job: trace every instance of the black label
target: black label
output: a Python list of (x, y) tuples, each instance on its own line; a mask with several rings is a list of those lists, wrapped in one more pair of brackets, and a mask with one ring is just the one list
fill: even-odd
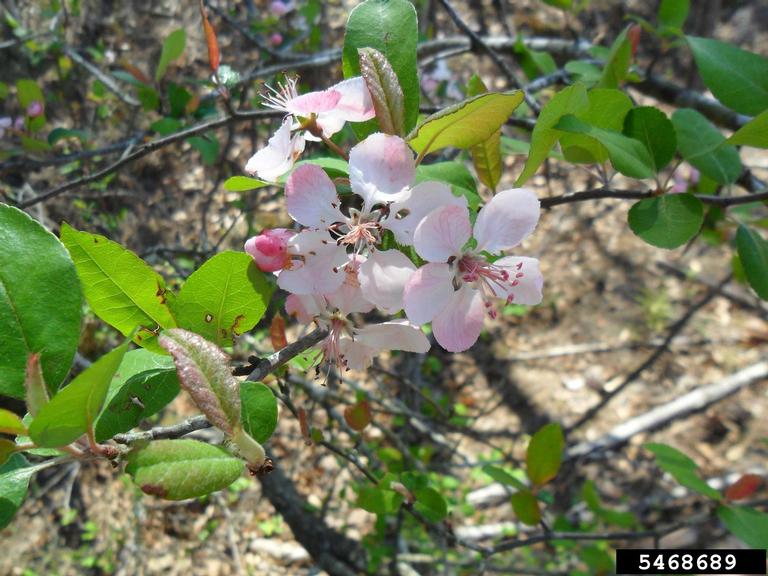
[(653, 574), (731, 574), (735, 575), (748, 574), (766, 575), (766, 550), (723, 549), (695, 550), (617, 549), (616, 554), (617, 575)]

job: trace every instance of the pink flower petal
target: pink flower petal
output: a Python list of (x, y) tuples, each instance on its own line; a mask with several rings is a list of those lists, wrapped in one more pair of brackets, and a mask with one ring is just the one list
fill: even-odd
[(449, 258), (460, 255), (462, 248), (471, 237), (471, 227), (468, 209), (464, 206), (449, 205), (432, 211), (418, 224), (414, 233), (414, 246), (418, 254), (427, 261), (434, 262), (447, 262)]
[(459, 290), (454, 293), (449, 304), (433, 319), (432, 324), (433, 333), (438, 343), (449, 352), (462, 352), (471, 347), (477, 340), (482, 329), (485, 311), (485, 307), (480, 292), (465, 283)]
[(291, 137), (291, 122), (290, 117), (286, 117), (277, 132), (270, 138), (268, 145), (255, 153), (246, 164), (245, 171), (250, 174), (256, 174), (260, 178), (269, 182), (275, 182), (292, 168), (296, 159), (304, 149), (304, 139), (299, 133)]
[(364, 266), (366, 261), (365, 257), (357, 255), (349, 255), (349, 262), (344, 268), (345, 279), (340, 288), (336, 291), (330, 294), (326, 294), (325, 297), (330, 307), (336, 309), (344, 315), (355, 313), (366, 313), (372, 310), (374, 306), (369, 300), (365, 298), (361, 288), (360, 277), (360, 269)]
[(511, 248), (517, 245), (535, 229), (540, 215), (540, 205), (538, 199), (533, 191), (523, 188), (502, 191), (492, 198), (479, 212), (474, 229), (474, 236), (478, 243), (477, 249), (495, 253)]
[(362, 77), (354, 77), (339, 83), (331, 87), (331, 90), (341, 93), (341, 98), (334, 109), (334, 113), (350, 122), (361, 122), (369, 120), (375, 117), (375, 111), (371, 97), (365, 82)]
[(364, 297), (388, 314), (394, 314), (403, 308), (403, 292), (407, 282), (416, 270), (415, 266), (404, 254), (397, 250), (389, 250), (385, 251), (374, 251), (365, 262), (361, 265), (359, 274), (360, 288)]
[(283, 269), (278, 276), (278, 285), (286, 291), (296, 294), (325, 294), (334, 292), (340, 287), (346, 277), (342, 267), (349, 261), (345, 248), (337, 245), (327, 232), (307, 230), (295, 235), (289, 242), (289, 253), (292, 257), (292, 264), (290, 268)]
[(429, 263), (416, 270), (406, 284), (403, 297), (404, 309), (409, 320), (418, 325), (429, 322), (448, 305), (453, 296), (454, 290), (453, 284), (454, 274), (450, 267), (446, 264), (438, 263)]
[(287, 101), (285, 109), (292, 114), (296, 116), (307, 117), (334, 109), (342, 98), (342, 93), (331, 89), (329, 90), (312, 92), (297, 96)]
[(463, 197), (455, 196), (448, 185), (440, 182), (429, 181), (418, 184), (409, 190), (404, 198), (390, 206), (390, 216), (382, 222), (382, 226), (392, 231), (398, 243), (405, 245), (412, 245), (414, 231), (423, 218), (433, 210), (446, 205), (467, 206), (467, 200)]
[(286, 299), (285, 308), (287, 314), (295, 316), (300, 323), (305, 324), (309, 324), (318, 316), (326, 310), (326, 303), (324, 297), (312, 294), (304, 295), (289, 294)]
[(319, 228), (326, 228), (335, 222), (345, 221), (346, 217), (339, 211), (338, 207), (340, 203), (334, 184), (321, 167), (311, 164), (305, 164), (295, 169), (288, 178), (285, 188), (287, 209), (290, 216), (299, 223), (305, 226)]
[(511, 256), (499, 259), (493, 264), (504, 269), (509, 273), (510, 282), (503, 285), (505, 289), (494, 284), (494, 291), (497, 296), (505, 299), (512, 295), (512, 302), (516, 304), (533, 305), (539, 304), (542, 300), (543, 277), (540, 271), (538, 259), (526, 257), (515, 257)]
[(351, 187), (353, 191), (364, 199), (364, 212), (369, 212), (375, 204), (396, 201), (400, 199), (406, 187), (410, 185), (415, 176), (415, 164), (412, 152), (404, 140), (396, 136), (376, 133), (371, 135), (351, 149), (349, 163)]
[(340, 341), (342, 352), (349, 368), (357, 370), (362, 370), (368, 367), (373, 356), (377, 355), (386, 350), (397, 350), (420, 353), (426, 353), (430, 347), (429, 340), (418, 327), (404, 320), (400, 320), (362, 327), (355, 330), (354, 339), (344, 338)]

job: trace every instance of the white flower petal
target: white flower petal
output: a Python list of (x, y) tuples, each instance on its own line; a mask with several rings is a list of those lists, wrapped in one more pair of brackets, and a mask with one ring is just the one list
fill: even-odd
[(505, 269), (509, 274), (509, 282), (503, 284), (504, 290), (501, 286), (493, 285), (494, 291), (497, 296), (506, 299), (511, 295), (513, 304), (538, 305), (542, 300), (543, 277), (540, 271), (538, 260), (533, 258), (509, 256), (497, 260), (494, 265)]
[(364, 212), (369, 212), (375, 204), (397, 201), (402, 197), (405, 188), (410, 185), (415, 176), (415, 165), (413, 153), (404, 140), (396, 136), (379, 133), (374, 133), (351, 149), (349, 163), (351, 189), (364, 199)]
[(524, 188), (504, 190), (492, 198), (479, 212), (474, 229), (474, 236), (478, 243), (477, 249), (497, 253), (516, 246), (535, 229), (540, 215), (540, 203), (534, 192)]
[(471, 236), (471, 226), (468, 209), (463, 206), (450, 205), (432, 211), (420, 221), (414, 233), (414, 246), (418, 254), (427, 261), (434, 262), (447, 262), (449, 258), (460, 255), (462, 248)]
[(435, 338), (439, 344), (449, 352), (462, 352), (471, 347), (476, 341), (482, 329), (485, 311), (485, 307), (480, 292), (465, 283), (459, 290), (455, 292), (450, 302), (432, 321), (432, 328)]
[(346, 218), (338, 208), (340, 203), (334, 184), (322, 168), (313, 164), (305, 164), (293, 170), (285, 185), (286, 202), (288, 213), (297, 222), (305, 226), (319, 228), (326, 228), (335, 222), (345, 222)]
[(264, 181), (275, 182), (292, 168), (296, 159), (304, 149), (304, 138), (299, 133), (291, 137), (291, 122), (290, 117), (286, 117), (278, 131), (270, 138), (268, 145), (255, 153), (246, 164), (245, 171), (250, 174), (255, 174)]
[(451, 300), (454, 290), (453, 283), (454, 273), (447, 264), (437, 263), (429, 263), (416, 270), (406, 284), (403, 297), (404, 309), (409, 320), (418, 325), (430, 322)]
[(407, 282), (416, 270), (415, 266), (404, 254), (397, 250), (389, 250), (385, 251), (374, 251), (360, 267), (358, 276), (362, 293), (366, 299), (388, 314), (394, 314), (403, 308), (403, 292)]
[(281, 271), (278, 277), (278, 285), (286, 291), (296, 294), (325, 294), (334, 292), (341, 286), (345, 278), (345, 274), (342, 268), (348, 259), (345, 247), (337, 245), (327, 232), (306, 230), (293, 237), (289, 242), (288, 252), (292, 257), (292, 266)]
[(418, 184), (409, 190), (403, 199), (390, 205), (390, 216), (382, 222), (382, 226), (392, 231), (398, 243), (405, 245), (412, 245), (414, 231), (423, 218), (432, 211), (443, 206), (452, 205), (467, 207), (467, 198), (455, 196), (448, 185), (441, 182), (429, 181)]

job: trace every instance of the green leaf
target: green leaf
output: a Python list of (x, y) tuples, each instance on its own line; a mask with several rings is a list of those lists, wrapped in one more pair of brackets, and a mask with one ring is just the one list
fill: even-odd
[(245, 381), (240, 384), (240, 396), (242, 425), (244, 430), (259, 443), (264, 443), (272, 436), (277, 424), (278, 412), (277, 401), (271, 389), (262, 383), (258, 382)]
[(671, 475), (682, 485), (712, 499), (720, 500), (721, 496), (719, 492), (711, 487), (702, 479), (698, 475), (698, 467), (694, 461), (678, 450), (668, 445), (652, 443), (648, 443), (643, 446), (655, 455), (658, 466)]
[(405, 136), (404, 119), (404, 96), (396, 75), (392, 67), (382, 53), (372, 48), (361, 48), (358, 50), (359, 56), (361, 73), (372, 99), (381, 132), (401, 136)]
[[(38, 84), (33, 79), (21, 79), (16, 82), (17, 96), (20, 108), (26, 112), (27, 107), (35, 101), (45, 105), (45, 99), (42, 91)], [(45, 112), (39, 116), (27, 120), (27, 126), (30, 131), (34, 132), (41, 129), (45, 125), (46, 121)]]
[[(501, 128), (486, 140), (475, 145), (470, 148), (470, 152), (475, 170), (481, 182), (495, 192), (502, 174), (501, 137), (502, 139)], [(487, 92), (487, 89), (481, 79), (475, 74), (470, 80), (467, 91), (467, 96), (473, 96)]]
[(39, 353), (44, 378), (51, 390), (56, 390), (69, 371), (79, 340), (82, 309), (82, 296), (75, 268), (67, 252), (57, 238), (24, 212), (0, 203), (0, 335), (0, 394), (20, 399), (24, 397), (24, 384), (27, 359), (31, 353)]
[(729, 138), (727, 140), (730, 144), (737, 145), (743, 145), (761, 148), (768, 148), (768, 110), (766, 110), (744, 125)]
[(9, 525), (16, 512), (23, 502), (26, 496), (30, 479), (36, 470), (35, 467), (29, 466), (25, 458), (19, 454), (13, 454), (0, 468), (0, 530)]
[(157, 110), (160, 104), (160, 96), (154, 88), (144, 85), (140, 85), (137, 90), (137, 96), (141, 104), (144, 111), (150, 111)]
[(515, 186), (522, 186), (538, 169), (547, 157), (552, 147), (558, 140), (561, 133), (553, 128), (562, 116), (578, 112), (587, 108), (589, 104), (586, 88), (581, 84), (576, 84), (566, 88), (554, 95), (552, 99), (544, 106), (535, 125), (531, 138), (530, 153), (526, 161), (523, 171), (515, 182)]
[(426, 518), (432, 522), (440, 522), (448, 515), (447, 505), (445, 500), (440, 493), (433, 489), (428, 487), (423, 487), (415, 490), (414, 493), (415, 499), (414, 508), (422, 514)]
[(528, 487), (522, 482), (502, 469), (491, 465), (484, 465), (482, 469), (484, 473), (491, 477), (491, 478), (497, 482), (517, 488), (519, 490), (528, 490)]
[(637, 140), (627, 137), (620, 133), (591, 126), (571, 115), (567, 115), (560, 119), (555, 128), (559, 130), (589, 135), (605, 146), (612, 164), (617, 171), (634, 178), (650, 178), (654, 175), (653, 160), (643, 144)]
[(176, 118), (164, 117), (150, 124), (150, 129), (158, 133), (162, 136), (166, 136), (179, 131), (183, 124), (182, 121)]
[(88, 135), (86, 131), (75, 129), (67, 129), (59, 127), (53, 129), (48, 135), (47, 140), (48, 144), (52, 146), (62, 139), (69, 138), (77, 138), (82, 143), (88, 141)]
[(29, 355), (25, 372), (25, 379), (24, 383), (25, 393), (25, 399), (27, 411), (31, 416), (35, 416), (38, 412), (49, 400), (48, 390), (45, 383), (40, 364), (40, 353), (34, 353)]
[(504, 125), (510, 116), (523, 100), (523, 91), (502, 93), (486, 93), (460, 102), (428, 117), (415, 128), (407, 138), (412, 148), (421, 155), (448, 147), (465, 149), (485, 141)]
[(627, 136), (643, 143), (652, 158), (654, 170), (657, 174), (673, 159), (677, 148), (676, 134), (673, 124), (662, 111), (654, 107), (639, 107), (629, 111), (624, 120), (624, 126), (623, 133)]
[(545, 4), (558, 8), (565, 10), (569, 10), (573, 4), (573, 0), (543, 0)]
[[(0, 438), (0, 466), (4, 465), (17, 450), (17, 445), (15, 442), (5, 438)], [(0, 510), (2, 509), (2, 505), (0, 502)]]
[(527, 449), (526, 460), (528, 477), (534, 485), (539, 486), (544, 485), (555, 477), (561, 464), (564, 445), (563, 431), (558, 423), (550, 423), (537, 431), (532, 438)]
[(370, 486), (364, 486), (359, 489), (356, 505), (364, 510), (372, 513), (381, 515), (396, 512), (404, 499), (399, 493)]
[(70, 443), (82, 436), (94, 423), (101, 410), (108, 391), (110, 382), (118, 368), (130, 344), (126, 342), (100, 358), (80, 374), (41, 408), (29, 427), (29, 435), (39, 447), (56, 448)]
[(167, 68), (169, 64), (180, 57), (183, 53), (185, 48), (186, 36), (184, 29), (177, 29), (170, 34), (166, 39), (163, 44), (161, 55), (155, 73), (155, 81), (159, 82), (165, 74)]
[(143, 420), (157, 413), (174, 399), (178, 394), (180, 390), (176, 369), (155, 369), (132, 375), (114, 394), (107, 402), (104, 410), (96, 422), (95, 433), (97, 442), (103, 442), (121, 433), (127, 432), (137, 426)]
[(690, 6), (690, 0), (661, 0), (657, 14), (657, 18), (659, 25), (668, 28), (681, 29), (688, 17)]
[[(632, 108), (632, 102), (626, 94), (620, 90), (595, 88), (588, 92), (589, 107), (574, 114), (576, 118), (593, 127), (616, 132), (622, 132), (625, 117)], [(596, 138), (582, 134), (567, 133), (560, 135), (560, 143), (564, 156), (568, 161), (576, 163), (602, 163), (609, 159), (610, 155), (605, 146)]]
[(764, 300), (768, 300), (768, 242), (755, 231), (743, 225), (740, 225), (736, 237), (738, 255), (749, 283), (758, 295)]
[[(404, 108), (404, 132), (411, 130), (418, 121), (420, 89), (417, 73), (417, 52), (418, 30), (416, 10), (412, 3), (406, 0), (367, 0), (357, 5), (350, 13), (345, 34), (342, 60), (344, 78), (351, 78), (361, 74), (358, 50), (362, 48), (372, 48), (380, 52), (390, 64), (396, 75), (403, 94)], [(360, 139), (376, 130), (371, 123), (364, 128), (359, 125), (352, 126)]]
[(602, 88), (618, 88), (626, 78), (632, 56), (631, 51), (631, 43), (628, 37), (629, 26), (621, 32), (612, 45), (605, 65), (601, 79), (598, 85)]
[(220, 149), (219, 142), (213, 134), (209, 134), (204, 137), (200, 136), (194, 136), (186, 139), (190, 145), (200, 153), (204, 164), (211, 166), (216, 163), (218, 159)]
[(26, 434), (27, 432), (26, 428), (22, 422), (20, 417), (14, 413), (6, 409), (0, 408), (0, 433), (12, 435), (17, 435)]
[(589, 86), (596, 85), (602, 77), (602, 70), (597, 66), (589, 62), (581, 61), (569, 61), (564, 65), (565, 70), (577, 81)]
[(196, 333), (219, 346), (227, 346), (232, 344), (234, 338), (252, 329), (263, 316), (272, 294), (273, 289), (249, 255), (243, 252), (224, 251), (216, 255), (207, 261), (186, 280), (179, 293), (174, 306), (179, 326)]
[(694, 56), (700, 74), (705, 84), (718, 100), (730, 108), (742, 114), (753, 116), (759, 114), (768, 108), (768, 59), (724, 42), (712, 39), (688, 36), (686, 38)]
[(628, 223), (634, 233), (648, 243), (659, 248), (672, 249), (682, 246), (694, 237), (700, 229), (704, 219), (704, 208), (702, 202), (690, 193), (667, 195), (644, 199), (633, 205), (628, 214)]
[(685, 160), (698, 169), (706, 176), (722, 184), (727, 184), (735, 182), (742, 172), (742, 167), (738, 152), (734, 146), (725, 144), (725, 138), (714, 125), (699, 112), (691, 109), (679, 109), (672, 114), (672, 122), (676, 131), (679, 151)]
[(136, 328), (141, 327), (133, 341), (148, 349), (162, 352), (157, 345), (156, 334), (159, 328), (170, 328), (177, 325), (167, 304), (165, 280), (134, 253), (103, 236), (76, 230), (63, 222), (61, 230), (61, 238), (75, 263), (87, 301), (95, 314), (126, 336), (131, 336)]
[(223, 188), (228, 191), (239, 192), (248, 191), (261, 188), (273, 184), (261, 180), (244, 176), (232, 176), (223, 183)]
[(159, 344), (171, 353), (174, 359), (181, 386), (188, 392), (198, 407), (215, 426), (231, 436), (235, 427), (239, 425), (241, 418), (241, 409), (238, 383), (230, 372), (227, 356), (217, 346), (194, 333), (180, 329), (166, 330), (160, 337)]
[(537, 525), (541, 520), (541, 514), (537, 499), (531, 491), (526, 489), (515, 493), (511, 497), (511, 501), (514, 512), (518, 519), (525, 524), (531, 526)]
[(179, 439), (181, 440), (158, 440), (130, 453), (126, 470), (143, 492), (169, 500), (180, 500), (202, 496), (225, 488), (234, 482), (241, 475), (244, 468), (243, 462), (229, 454), (224, 449), (194, 440)]
[(718, 507), (717, 513), (719, 518), (730, 532), (745, 543), (751, 548), (760, 549), (768, 548), (768, 514), (759, 511), (751, 508), (740, 506), (728, 506), (722, 505)]
[(24, 150), (32, 153), (47, 152), (51, 150), (51, 145), (44, 140), (37, 139), (22, 135), (21, 140), (22, 146)]

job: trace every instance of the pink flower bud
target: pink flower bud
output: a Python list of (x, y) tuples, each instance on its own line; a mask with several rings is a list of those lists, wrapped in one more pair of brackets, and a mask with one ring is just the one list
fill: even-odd
[(270, 37), (270, 41), (271, 45), (276, 46), (280, 46), (283, 42), (283, 35), (278, 32), (274, 32)]
[(283, 269), (289, 261), (287, 252), (288, 240), (295, 235), (295, 232), (282, 228), (275, 228), (277, 229), (266, 230), (257, 236), (250, 238), (245, 244), (245, 250), (254, 260), (259, 269), (265, 272), (274, 272)]
[(43, 114), (44, 110), (43, 102), (36, 101), (32, 101), (27, 107), (26, 111), (26, 115), (31, 118), (37, 117)]

